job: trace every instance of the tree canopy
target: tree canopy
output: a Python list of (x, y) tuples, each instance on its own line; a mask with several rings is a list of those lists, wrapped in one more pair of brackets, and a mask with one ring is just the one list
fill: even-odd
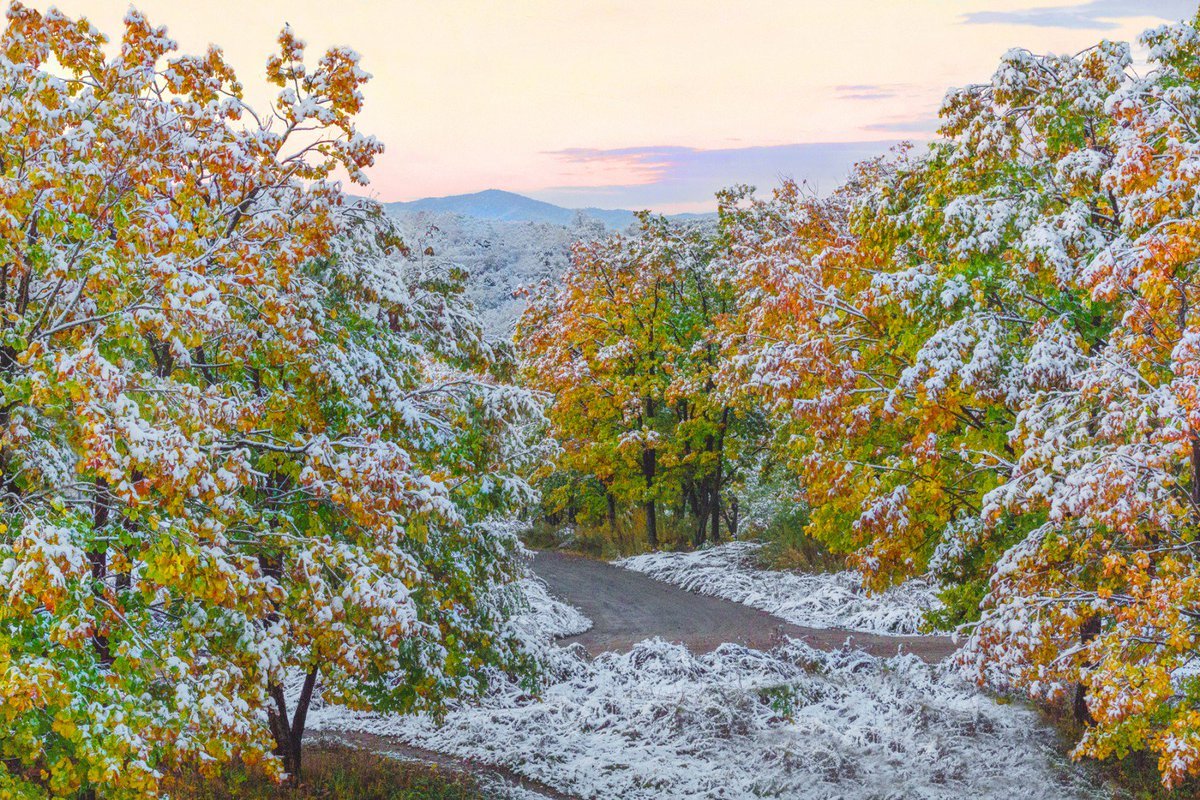
[(212, 769), (233, 758), (297, 773), (307, 708), (318, 682), (325, 697), (354, 706), (401, 710), (436, 709), (445, 698), (482, 690), (482, 665), (528, 668), (519, 644), (499, 634), (491, 589), (515, 576), (514, 542), (479, 524), (488, 514), (528, 498), (524, 428), (539, 413), (529, 394), (504, 382), (504, 358), (486, 343), (462, 298), (462, 274), (411, 258), (379, 207), (345, 198), (338, 175), (359, 183), (382, 145), (354, 127), (366, 76), (352, 51), (335, 47), (309, 65), (303, 42), (285, 27), (265, 74), (280, 91), (271, 107), (255, 112), (219, 49), (180, 57), (166, 33), (132, 10), (115, 49), (88, 22), (12, 4), (0, 45), (0, 640), (0, 795), (102, 793), (107, 797), (155, 797), (162, 772), (184, 762)]

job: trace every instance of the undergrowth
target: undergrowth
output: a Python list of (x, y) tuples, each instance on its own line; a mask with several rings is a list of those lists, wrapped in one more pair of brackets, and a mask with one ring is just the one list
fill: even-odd
[(774, 514), (766, 524), (759, 529), (750, 531), (744, 538), (763, 543), (756, 556), (757, 565), (764, 569), (795, 571), (809, 573), (823, 573), (844, 570), (846, 566), (844, 557), (833, 553), (822, 543), (804, 533), (808, 520), (808, 510), (804, 505), (794, 504)]
[(258, 771), (236, 768), (226, 769), (219, 778), (205, 778), (196, 773), (182, 773), (171, 776), (168, 781), (168, 794), (176, 800), (485, 800), (486, 796), (469, 776), (442, 769), (436, 766), (396, 760), (355, 748), (325, 745), (307, 749), (304, 758), (304, 773), (300, 784), (277, 784)]
[[(541, 520), (532, 524), (522, 537), (526, 545), (534, 549), (548, 549), (565, 551), (605, 560), (611, 560), (651, 552), (643, 514), (622, 514), (614, 528), (606, 520), (598, 521), (582, 520), (574, 524), (555, 524)], [(695, 523), (691, 518), (663, 514), (657, 521), (658, 549), (671, 552), (691, 549)]]
[[(608, 521), (583, 519), (573, 524), (557, 524), (542, 520), (532, 523), (523, 535), (526, 545), (534, 549), (560, 550), (605, 560), (613, 560), (651, 552), (642, 513), (626, 513), (619, 517), (614, 527)], [(797, 503), (761, 525), (743, 525), (737, 539), (763, 543), (756, 556), (757, 565), (764, 569), (817, 573), (836, 572), (846, 568), (844, 557), (831, 552), (825, 545), (804, 533), (808, 510)], [(669, 552), (690, 551), (694, 549), (694, 534), (698, 523), (692, 515), (662, 514), (658, 520), (658, 550)], [(722, 527), (721, 542), (730, 541), (729, 531)]]

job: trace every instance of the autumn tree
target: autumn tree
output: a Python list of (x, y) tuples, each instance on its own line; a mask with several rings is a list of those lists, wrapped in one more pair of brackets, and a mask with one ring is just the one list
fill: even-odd
[(12, 4), (0, 46), (0, 208), (0, 780), (0, 794), (155, 797), (163, 771), (188, 762), (210, 772), (232, 758), (298, 774), (307, 707), (318, 690), (331, 702), (402, 711), (435, 707), (446, 697), (481, 690), (481, 664), (522, 667), (525, 657), (496, 630), (488, 591), (514, 574), (513, 541), (489, 534), (483, 517), (528, 493), (517, 472), (528, 455), (520, 436), (534, 409), (526, 394), (505, 384), (461, 297), (461, 275), (405, 260), (402, 244), (377, 208), (344, 199), (337, 173), (359, 183), (382, 146), (354, 128), (365, 75), (354, 52), (334, 47), (309, 67), (302, 42), (285, 28), (266, 74), (280, 92), (269, 109), (255, 113), (218, 48), (197, 56), (175, 56), (168, 35), (131, 10), (114, 56), (89, 22)]
[(714, 335), (717, 320), (732, 310), (731, 299), (710, 270), (716, 242), (711, 232), (644, 215), (637, 231), (582, 243), (574, 251), (570, 268), (559, 281), (543, 283), (521, 321), (517, 339), (530, 383), (550, 396), (548, 417), (564, 452), (556, 468), (587, 476), (602, 488), (611, 524), (617, 507), (641, 506), (651, 547), (657, 547), (661, 504), (674, 502), (694, 519), (696, 543), (718, 537), (731, 454), (737, 454), (735, 409), (716, 390), (715, 377), (720, 365), (720, 346)]
[[(1107, 235), (1094, 241), (1070, 279), (1095, 303), (1112, 307), (1114, 323), (1101, 340), (1085, 340), (1058, 360), (1072, 367), (1029, 399), (1011, 434), (1019, 455), (1012, 478), (991, 504), (996, 513), (1019, 513), (1041, 522), (1000, 563), (968, 656), (975, 671), (996, 684), (1022, 686), (1036, 697), (1068, 698), (1089, 726), (1075, 752), (1103, 759), (1145, 749), (1157, 754), (1164, 783), (1170, 786), (1200, 772), (1200, 718), (1197, 714), (1196, 548), (1200, 468), (1195, 408), (1196, 264), (1195, 150), (1200, 51), (1195, 20), (1148, 32), (1142, 39), (1152, 56), (1152, 68), (1143, 78), (1130, 70), (1128, 53), (1112, 45), (1098, 49), (1115, 53), (1108, 67), (1110, 92), (1089, 101), (1103, 106), (1104, 120), (1081, 154), (1059, 168), (1065, 176), (1085, 175), (1103, 188), (1104, 200), (1080, 209), (1102, 224)], [(1015, 74), (1018, 86), (1046, 68), (1027, 56)], [(1086, 55), (1074, 61), (1081, 73), (1096, 57)]]
[(1019, 50), (1008, 53), (990, 83), (952, 91), (944, 102), (942, 136), (923, 153), (908, 148), (858, 168), (846, 186), (822, 199), (788, 183), (770, 200), (754, 200), (735, 192), (724, 197), (722, 216), (730, 246), (723, 269), (736, 291), (739, 314), (726, 320), (725, 387), (767, 400), (803, 495), (813, 508), (810, 532), (850, 555), (872, 587), (930, 571), (941, 580), (949, 606), (941, 622), (966, 622), (971, 638), (959, 661), (980, 680), (1064, 703), (1088, 726), (1075, 754), (1106, 758), (1145, 748), (1157, 754), (1165, 784), (1200, 772), (1196, 710), (1195, 546), (1200, 455), (1194, 430), (1195, 177), (1198, 53), (1195, 21), (1146, 33), (1153, 69), (1143, 76), (1133, 71), (1128, 46), (1106, 42), (1073, 56), (1039, 56)]

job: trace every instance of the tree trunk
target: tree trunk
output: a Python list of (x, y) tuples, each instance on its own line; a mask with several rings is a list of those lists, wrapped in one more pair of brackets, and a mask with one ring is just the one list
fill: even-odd
[(606, 494), (608, 521), (608, 526), (611, 533), (615, 536), (617, 529), (617, 516), (616, 501), (614, 496), (610, 490)]
[(715, 473), (712, 480), (711, 510), (711, 539), (714, 544), (718, 544), (720, 540), (721, 494), (721, 489), (723, 477), (722, 470), (722, 464), (718, 457)]
[[(99, 538), (102, 534), (103, 529), (107, 527), (110, 515), (110, 506), (107, 481), (103, 478), (97, 478), (95, 485), (96, 496), (93, 501), (93, 535)], [(87, 555), (90, 564), (93, 581), (102, 584), (107, 576), (107, 554), (105, 545), (97, 540)], [(107, 637), (96, 631), (93, 636), (93, 646), (101, 665), (110, 665), (113, 661)], [(97, 591), (103, 592), (102, 585)]]
[[(1083, 683), (1079, 682), (1076, 686), (1073, 708), (1074, 719), (1081, 725), (1094, 725), (1095, 721), (1091, 714), (1086, 702), (1087, 689)], [(1086, 619), (1080, 629), (1080, 640), (1082, 645), (1087, 645), (1097, 637), (1101, 630), (1101, 623), (1099, 615), (1092, 615)]]
[(1191, 497), (1193, 508), (1193, 514), (1194, 518), (1200, 518), (1200, 434), (1193, 432), (1191, 436)]
[(718, 544), (720, 539), (721, 500), (719, 491), (714, 489), (712, 495), (710, 520), (711, 518), (711, 539), (714, 544)]
[[(706, 533), (708, 522), (709, 509), (706, 501), (710, 496), (706, 486), (701, 485), (696, 493), (698, 496), (694, 503), (693, 509), (696, 520), (696, 528), (693, 537), (693, 546), (698, 548), (704, 544), (706, 537)], [(704, 502), (698, 498), (705, 498)]]
[[(646, 498), (644, 503), (648, 542), (652, 549), (658, 549), (658, 543), (656, 513), (656, 504), (653, 492), (653, 484), (656, 471), (656, 450), (652, 447), (644, 447), (642, 455), (642, 466), (646, 489)], [(649, 425), (654, 413), (654, 406), (653, 399), (649, 397), (644, 397), (644, 424)]]
[(656, 523), (656, 504), (653, 498), (645, 500), (644, 507), (646, 520), (647, 534), (649, 546), (653, 549), (658, 549), (659, 544), (658, 539)]
[(724, 445), (725, 433), (729, 422), (730, 410), (727, 406), (722, 412), (715, 444), (716, 463), (713, 481), (712, 518), (712, 540), (715, 545), (720, 541), (721, 494), (725, 477), (724, 468)]
[(307, 716), (319, 670), (316, 666), (307, 673), (294, 713), (289, 721), (285, 697), (281, 686), (275, 685), (270, 686), (270, 695), (276, 707), (268, 710), (268, 723), (276, 745), (274, 753), (283, 760), (285, 770), (294, 784), (298, 783), (302, 773), (302, 745)]

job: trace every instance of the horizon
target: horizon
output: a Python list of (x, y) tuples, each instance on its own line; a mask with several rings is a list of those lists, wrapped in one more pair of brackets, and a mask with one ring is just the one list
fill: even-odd
[[(255, 106), (270, 97), (261, 67), (285, 21), (316, 53), (335, 43), (353, 47), (374, 79), (366, 86), (362, 129), (381, 138), (387, 149), (368, 173), (373, 183), (359, 191), (387, 203), (474, 193), (494, 188), (569, 208), (649, 209), (660, 213), (711, 212), (715, 190), (743, 182), (768, 191), (785, 176), (807, 181), (823, 193), (840, 183), (851, 164), (883, 153), (902, 141), (926, 142), (934, 138), (940, 101), (949, 88), (988, 80), (1001, 54), (1016, 45), (1037, 52), (1077, 52), (1102, 37), (1133, 42), (1145, 28), (1195, 13), (1196, 3), (1180, 0), (920, 0), (900, 5), (854, 0), (835, 6), (813, 0), (785, 5), (761, 0), (730, 8), (714, 0), (689, 5), (685, 15), (678, 3), (613, 0), (578, 7), (542, 0), (504, 7), (477, 0), (447, 6), (431, 0), (416, 0), (401, 7), (378, 0), (351, 0), (351, 12), (331, 18), (321, 2), (265, 0), (248, 7), (233, 0), (213, 0), (201, 9), (168, 0), (138, 2), (153, 24), (166, 26), (182, 52), (199, 52), (212, 43), (224, 48)], [(104, 31), (118, 31), (127, 0), (64, 0), (54, 4), (70, 16), (84, 15)]]

